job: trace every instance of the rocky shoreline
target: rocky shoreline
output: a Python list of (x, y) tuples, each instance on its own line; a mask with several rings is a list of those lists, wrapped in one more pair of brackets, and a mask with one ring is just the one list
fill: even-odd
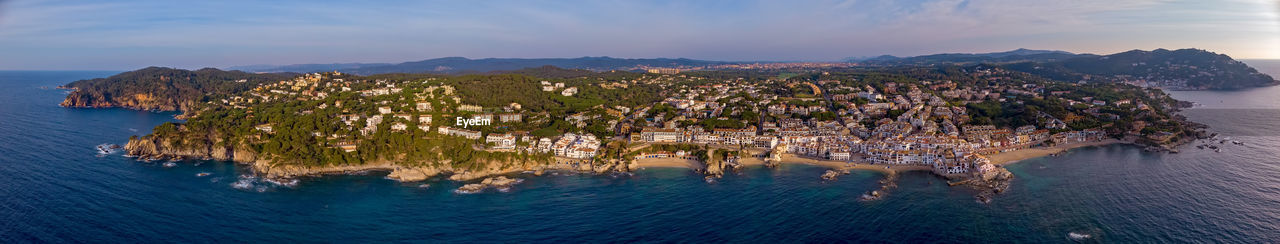
[(196, 159), (230, 161), (249, 167), (254, 174), (267, 179), (280, 180), (289, 180), (297, 178), (374, 171), (389, 171), (387, 178), (403, 182), (414, 182), (423, 181), (436, 176), (447, 175), (449, 180), (458, 181), (468, 181), (526, 171), (532, 171), (538, 174), (548, 170), (559, 170), (602, 174), (616, 172), (629, 172), (639, 168), (635, 166), (615, 161), (597, 162), (574, 167), (569, 164), (543, 164), (532, 162), (509, 162), (505, 164), (489, 163), (490, 167), (475, 170), (457, 169), (442, 165), (450, 165), (448, 161), (419, 165), (403, 165), (391, 160), (380, 160), (358, 165), (344, 165), (310, 166), (300, 164), (278, 163), (247, 148), (217, 147), (211, 144), (193, 145), (178, 149), (161, 145), (174, 145), (168, 140), (144, 137), (130, 139), (124, 147), (125, 154), (144, 161), (157, 160), (175, 160)]
[[(609, 161), (581, 164), (577, 167), (564, 163), (539, 164), (531, 163), (517, 163), (510, 167), (492, 167), (476, 170), (457, 169), (434, 165), (448, 165), (448, 162), (424, 165), (403, 165), (390, 160), (381, 160), (358, 165), (306, 166), (299, 164), (285, 164), (275, 163), (266, 156), (260, 155), (247, 148), (217, 147), (209, 145), (189, 146), (182, 149), (177, 149), (161, 145), (172, 145), (171, 141), (147, 137), (133, 138), (123, 147), (126, 155), (145, 161), (156, 160), (180, 160), (193, 159), (231, 161), (248, 167), (254, 175), (266, 179), (280, 181), (291, 181), (299, 178), (329, 175), (352, 174), (373, 171), (388, 172), (386, 178), (402, 182), (421, 182), (432, 178), (446, 175), (448, 180), (462, 182), (481, 180), (480, 182), (467, 184), (457, 190), (459, 194), (476, 193), (492, 187), (501, 190), (521, 181), (504, 176), (522, 172), (532, 172), (536, 175), (541, 175), (546, 171), (562, 171), (597, 174), (628, 173), (642, 168), (634, 162)], [(744, 169), (745, 164), (718, 160), (704, 163), (704, 167), (694, 170), (706, 176), (708, 182), (713, 182), (728, 172)], [(889, 178), (881, 180), (882, 186), (880, 193), (894, 186), (891, 173)], [(824, 180), (835, 180), (835, 176), (849, 173), (848, 169), (839, 169), (830, 177), (823, 175)], [(814, 164), (820, 166), (828, 166), (821, 164)]]
[[(418, 182), (445, 175), (449, 180), (463, 182), (481, 180), (480, 182), (467, 184), (456, 191), (462, 194), (479, 192), (491, 188), (504, 189), (521, 180), (504, 176), (522, 172), (533, 172), (537, 176), (546, 171), (563, 171), (598, 174), (623, 173), (639, 170), (641, 166), (635, 162), (610, 161), (573, 164), (561, 162), (553, 163), (516, 162), (485, 164), (491, 167), (471, 170), (446, 167), (450, 162), (438, 162), (421, 165), (402, 165), (393, 160), (380, 160), (358, 165), (307, 166), (300, 164), (278, 163), (245, 147), (217, 147), (212, 144), (219, 144), (216, 139), (179, 149), (161, 145), (175, 145), (172, 141), (147, 137), (134, 137), (124, 146), (125, 154), (140, 160), (173, 160), (196, 159), (232, 161), (249, 167), (254, 174), (265, 179), (284, 181), (290, 181), (298, 178), (340, 174), (349, 174), (372, 171), (388, 172), (387, 178), (401, 182)], [(899, 171), (920, 169), (911, 168), (893, 169), (867, 168), (884, 166), (862, 165), (858, 167), (842, 166), (821, 161), (807, 162), (798, 163), (832, 168), (819, 177), (823, 180), (832, 181), (854, 169), (886, 172), (886, 177), (880, 180), (881, 187), (867, 192), (860, 200), (867, 201), (880, 199), (891, 189), (896, 188), (896, 180)], [(994, 173), (981, 179), (968, 179), (951, 185), (965, 185), (979, 190), (979, 201), (989, 201), (990, 197), (1005, 190), (1013, 176), (1001, 166)], [(712, 160), (694, 170), (706, 176), (708, 182), (713, 182), (728, 172), (740, 170), (746, 167), (747, 163)], [(784, 160), (779, 160), (771, 165), (781, 164)], [(762, 166), (769, 166), (769, 162), (762, 162)]]
[(59, 88), (71, 90), (66, 97), (59, 105), (63, 107), (74, 108), (114, 108), (116, 107), (137, 110), (152, 111), (186, 111), (195, 103), (187, 101), (178, 101), (170, 99), (160, 99), (150, 94), (136, 94), (120, 97), (93, 94), (74, 88), (61, 87)]
[[(214, 147), (211, 143), (177, 149), (161, 145), (174, 145), (171, 141), (146, 137), (130, 139), (123, 148), (126, 154), (140, 160), (175, 160), (196, 159), (230, 161), (246, 166), (257, 176), (265, 179), (286, 182), (301, 178), (327, 175), (350, 174), (373, 171), (388, 172), (386, 178), (406, 183), (424, 181), (435, 177), (446, 176), (448, 180), (460, 182), (478, 182), (465, 184), (454, 192), (461, 194), (477, 193), (491, 188), (503, 191), (523, 180), (506, 177), (521, 172), (532, 172), (536, 175), (541, 175), (546, 171), (562, 171), (597, 174), (628, 173), (642, 168), (635, 162), (610, 161), (579, 164), (557, 163), (510, 162), (506, 164), (491, 163), (492, 167), (473, 170), (451, 168), (438, 165), (449, 165), (449, 161), (423, 165), (403, 165), (391, 160), (380, 160), (358, 165), (307, 166), (300, 164), (277, 163), (245, 147)], [(862, 167), (838, 167), (831, 163), (819, 162), (794, 162), (831, 168), (819, 177), (824, 181), (833, 181), (855, 169), (886, 172), (886, 178), (879, 180), (881, 187), (867, 192), (859, 200), (872, 201), (880, 199), (897, 186), (896, 181), (899, 171), (920, 169), (886, 169)], [(1008, 187), (1013, 175), (1002, 167), (998, 167), (996, 173), (982, 179), (968, 179), (952, 185), (965, 185), (978, 190), (978, 200), (985, 202)], [(743, 169), (748, 163), (713, 160), (709, 162), (701, 162), (703, 167), (694, 170), (706, 176), (707, 182), (714, 182), (726, 173)], [(780, 160), (771, 164), (762, 161), (763, 166), (775, 166), (784, 163)], [(873, 165), (862, 166), (883, 167)], [(496, 165), (510, 165), (505, 167)]]

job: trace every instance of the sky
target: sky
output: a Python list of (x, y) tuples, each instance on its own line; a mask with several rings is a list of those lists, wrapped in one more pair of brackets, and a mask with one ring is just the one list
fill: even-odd
[(38, 1), (0, 0), (0, 70), (128, 70), (151, 66), (192, 68), (263, 64), (374, 62), (394, 63), (452, 56), (475, 58), (565, 58), (589, 56), (632, 58), (685, 58), (732, 61), (833, 61), (848, 57), (888, 55), (907, 56), (941, 53), (971, 53), (1004, 51), (1020, 48), (1061, 50), (1078, 53), (1108, 54), (1130, 50), (1200, 48), (1242, 59), (1280, 59), (1280, 0), (1123, 0), (833, 0), (797, 1), (708, 0), (688, 1), (394, 1), (171, 1), (124, 0), (106, 1)]

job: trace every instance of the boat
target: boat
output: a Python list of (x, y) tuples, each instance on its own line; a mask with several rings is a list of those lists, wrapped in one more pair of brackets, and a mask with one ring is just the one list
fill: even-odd
[(211, 175), (211, 173), (207, 172), (200, 172), (202, 173), (198, 173), (197, 172), (196, 177), (203, 177)]
[(175, 167), (177, 164), (174, 162), (167, 162), (163, 163), (163, 166), (167, 168), (171, 167)]
[(1236, 141), (1232, 141), (1233, 144), (1237, 145), (1241, 145), (1244, 143), (1242, 142)]

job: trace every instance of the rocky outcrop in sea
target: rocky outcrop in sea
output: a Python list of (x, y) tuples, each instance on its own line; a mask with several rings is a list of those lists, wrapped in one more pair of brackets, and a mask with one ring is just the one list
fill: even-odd
[(464, 194), (469, 194), (478, 193), (490, 188), (495, 188), (501, 191), (508, 191), (510, 187), (523, 181), (522, 179), (513, 179), (502, 176), (497, 176), (484, 179), (483, 181), (464, 185), (455, 190), (455, 193)]
[(842, 169), (844, 170), (829, 170), (825, 171), (823, 175), (820, 176), (824, 180), (831, 181), (835, 180), (841, 175), (845, 175), (850, 174), (850, 171), (846, 169)]

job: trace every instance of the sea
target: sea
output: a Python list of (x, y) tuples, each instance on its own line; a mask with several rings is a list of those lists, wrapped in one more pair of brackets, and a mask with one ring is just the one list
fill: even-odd
[[(299, 242), (447, 242), (451, 243), (532, 242), (712, 242), (757, 243), (835, 242), (964, 243), (1108, 243), (1151, 242), (1274, 243), (1280, 238), (1280, 86), (1228, 92), (1170, 92), (1177, 98), (1198, 103), (1182, 113), (1192, 120), (1207, 124), (1229, 142), (1203, 141), (1182, 147), (1179, 154), (1149, 153), (1135, 146), (1115, 145), (1075, 149), (1059, 156), (1031, 159), (1007, 166), (1016, 176), (1010, 188), (987, 203), (977, 202), (972, 189), (948, 186), (945, 180), (922, 172), (905, 172), (882, 200), (859, 201), (861, 195), (880, 186), (881, 173), (857, 171), (833, 181), (820, 180), (823, 168), (799, 165), (741, 170), (711, 184), (687, 169), (651, 168), (628, 174), (601, 175), (565, 173), (515, 176), (526, 180), (505, 191), (491, 190), (473, 194), (454, 193), (461, 183), (437, 179), (419, 183), (399, 183), (385, 178), (386, 172), (316, 177), (292, 182), (272, 182), (254, 177), (235, 163), (203, 160), (139, 162), (115, 150), (100, 151), (99, 145), (125, 143), (130, 135), (144, 135), (158, 124), (173, 121), (174, 113), (110, 109), (59, 108), (66, 91), (53, 88), (75, 80), (108, 76), (117, 72), (89, 71), (1, 71), (0, 76), (0, 243), (92, 242), (97, 243), (169, 242), (190, 243)], [(1206, 144), (1218, 146), (1221, 152), (1194, 147)]]

